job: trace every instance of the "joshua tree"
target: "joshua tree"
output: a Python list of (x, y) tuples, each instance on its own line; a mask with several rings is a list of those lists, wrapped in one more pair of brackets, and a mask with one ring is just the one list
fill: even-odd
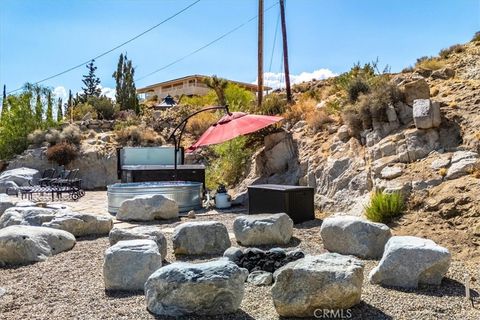
[(219, 78), (215, 75), (212, 76), (204, 79), (204, 83), (210, 88), (214, 90), (218, 98), (218, 101), (221, 106), (226, 106), (225, 90), (228, 84), (228, 80), (221, 78)]

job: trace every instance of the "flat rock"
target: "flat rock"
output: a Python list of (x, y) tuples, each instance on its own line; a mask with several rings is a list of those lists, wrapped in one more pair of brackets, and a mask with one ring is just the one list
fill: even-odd
[(395, 166), (388, 166), (382, 169), (380, 174), (382, 179), (386, 179), (389, 180), (394, 179), (401, 176), (403, 173), (403, 169), (399, 167)]
[(434, 170), (437, 170), (448, 167), (449, 166), (451, 161), (450, 158), (446, 157), (443, 157), (441, 158), (433, 160), (430, 167)]
[(64, 213), (60, 215), (56, 215), (53, 219), (48, 222), (44, 222), (41, 226), (48, 227), (67, 231), (76, 236), (107, 235), (113, 227), (113, 218), (107, 216), (91, 214), (70, 212), (72, 213)]
[(267, 286), (272, 284), (273, 280), (273, 274), (269, 272), (258, 270), (260, 271), (254, 271), (248, 274), (247, 282), (252, 284), (256, 286)]
[(165, 259), (167, 254), (167, 241), (162, 231), (158, 228), (154, 226), (138, 226), (140, 227), (128, 228), (130, 229), (122, 228), (115, 228), (110, 231), (109, 236), (110, 245), (115, 245), (118, 241), (141, 239), (147, 239), (155, 241), (159, 249), (162, 259)]
[(70, 249), (74, 246), (76, 241), (74, 236), (70, 233), (62, 230), (58, 230), (50, 228), (29, 226), (22, 226), (10, 226), (0, 230), (0, 265), (8, 264), (17, 265), (22, 265), (45, 260), (51, 256)]
[(304, 258), (290, 263), (278, 270), (274, 274), (274, 284), (271, 291), (275, 309), (280, 316), (287, 317), (308, 317), (313, 318), (316, 309), (346, 309), (360, 303), (363, 278), (363, 263), (354, 257), (341, 255), (334, 253), (327, 253), (316, 256), (308, 256)]
[(285, 213), (279, 213), (277, 214), (259, 214), (239, 217), (234, 220), (233, 229), (237, 242), (246, 246), (276, 244), (288, 244), (293, 234), (293, 220)]
[(449, 251), (445, 248), (438, 245), (434, 242), (427, 239), (410, 236), (394, 236), (387, 242), (383, 256), (377, 267), (370, 272), (369, 278), (371, 283), (408, 288), (417, 288), (419, 284), (430, 284), (439, 285), (450, 265), (451, 256)]
[(106, 250), (103, 270), (105, 289), (110, 290), (132, 291), (143, 290), (146, 281), (150, 275), (162, 266), (162, 258), (159, 252), (157, 244), (153, 240), (145, 239), (120, 241)]
[(151, 275), (145, 284), (145, 290), (147, 309), (156, 315), (167, 316), (207, 315), (208, 316), (226, 314), (235, 312), (240, 306), (244, 295), (244, 283), (248, 274), (247, 270), (240, 268), (232, 262), (225, 260), (218, 260), (196, 264), (176, 262), (161, 268)]
[(198, 255), (207, 254), (205, 255), (223, 254), (225, 250), (231, 246), (231, 244), (227, 228), (222, 223), (214, 221), (203, 221), (199, 222), (189, 222), (178, 225), (175, 229), (172, 237), (174, 253), (176, 254), (193, 255)]
[(446, 174), (445, 178), (449, 180), (456, 179), (471, 173), (475, 167), (479, 165), (479, 157), (478, 153), (470, 151), (457, 151), (452, 155), (451, 164)]
[(320, 232), (322, 239), (324, 248), (329, 251), (347, 255), (354, 255), (360, 257), (373, 259), (382, 257), (385, 245), (391, 236), (390, 228), (384, 224), (371, 222), (361, 218), (353, 216), (335, 216), (326, 218), (322, 224)]
[(171, 219), (178, 218), (179, 212), (178, 204), (174, 201), (167, 198), (162, 195), (142, 195), (123, 201), (116, 215), (116, 219), (124, 221), (150, 221), (162, 219)]
[(6, 210), (0, 218), (0, 228), (16, 225), (41, 226), (44, 222), (48, 222), (52, 220), (55, 216), (58, 210), (50, 208), (44, 208), (38, 207), (26, 206), (24, 207), (12, 207)]

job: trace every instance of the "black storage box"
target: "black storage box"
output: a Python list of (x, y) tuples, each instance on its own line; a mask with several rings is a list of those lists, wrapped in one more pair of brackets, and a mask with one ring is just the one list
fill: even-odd
[(258, 185), (252, 185), (248, 187), (249, 210), (249, 214), (272, 213), (279, 213), (284, 212), (288, 214), (295, 224), (315, 219), (314, 210), (314, 188), (310, 187), (285, 185), (265, 184)]

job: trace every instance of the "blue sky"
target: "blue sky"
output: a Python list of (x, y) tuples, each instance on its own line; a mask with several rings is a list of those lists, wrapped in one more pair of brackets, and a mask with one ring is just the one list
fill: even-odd
[[(394, 72), (414, 63), (419, 56), (438, 54), (439, 50), (450, 45), (469, 41), (474, 33), (480, 30), (480, 0), (286, 0), (291, 73), (296, 81), (347, 71), (356, 61), (367, 62), (379, 58), (381, 66), (388, 64)], [(113, 47), (152, 26), (188, 5), (195, 0), (1, 0), (0, 17), (0, 84), (6, 84), (8, 90), (16, 89), (26, 82), (34, 82), (69, 68)], [(177, 17), (122, 48), (97, 60), (98, 74), (105, 88), (114, 88), (114, 81), (111, 76), (115, 68), (119, 54), (126, 51), (136, 67), (137, 76), (141, 77), (195, 50), (257, 14), (257, 0), (201, 0), (199, 3)], [(253, 82), (256, 78), (256, 19), (213, 45), (173, 66), (137, 82), (138, 87), (190, 74), (213, 74), (240, 81)], [(278, 5), (265, 13), (265, 71), (274, 73), (267, 78), (273, 81), (279, 78), (276, 74), (281, 72), (280, 30), (278, 31), (277, 42), (271, 69), (269, 67), (278, 15)], [(75, 92), (81, 88), (81, 76), (86, 72), (84, 67), (43, 83), (49, 86), (70, 89)], [(275, 4), (278, 0), (265, 0), (265, 8)]]

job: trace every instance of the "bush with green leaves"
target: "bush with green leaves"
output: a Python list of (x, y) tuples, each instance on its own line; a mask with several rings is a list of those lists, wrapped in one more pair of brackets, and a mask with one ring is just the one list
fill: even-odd
[(74, 160), (75, 160), (78, 155), (78, 152), (75, 146), (71, 144), (66, 142), (62, 142), (54, 145), (48, 148), (46, 154), (48, 160), (56, 162), (58, 165), (63, 166), (67, 165)]
[(247, 168), (248, 162), (253, 152), (251, 148), (248, 147), (248, 138), (244, 136), (241, 136), (234, 139), (210, 148), (213, 154), (213, 161), (207, 166), (206, 179), (206, 184), (208, 189), (215, 189), (219, 184), (223, 184), (227, 186), (232, 186), (239, 182), (244, 176)]
[(103, 95), (103, 96), (98, 97), (94, 96), (89, 97), (87, 101), (87, 103), (91, 105), (95, 111), (99, 119), (107, 120), (111, 120), (113, 119), (116, 112), (119, 109), (111, 99)]
[(450, 57), (452, 53), (460, 53), (465, 51), (465, 47), (461, 44), (456, 44), (446, 48), (442, 49), (439, 53), (439, 56), (444, 59), (446, 59)]
[(376, 191), (371, 197), (370, 202), (365, 208), (365, 216), (370, 220), (376, 222), (380, 222), (384, 223), (389, 222), (394, 218), (402, 214), (405, 208), (404, 200), (402, 194), (398, 192), (391, 193), (387, 193), (380, 191)]
[(264, 114), (267, 115), (277, 115), (285, 113), (288, 105), (286, 95), (285, 93), (269, 93), (265, 98), (262, 104), (261, 111), (260, 109), (258, 113)]

